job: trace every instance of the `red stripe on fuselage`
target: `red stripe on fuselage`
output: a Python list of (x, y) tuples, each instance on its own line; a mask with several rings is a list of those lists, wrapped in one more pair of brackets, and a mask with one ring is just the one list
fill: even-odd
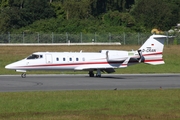
[(162, 52), (157, 52), (157, 53), (145, 54), (143, 54), (143, 56), (147, 56), (156, 55), (162, 55)]
[[(60, 66), (71, 66), (86, 65), (101, 64), (109, 64), (107, 65), (116, 64), (121, 64), (125, 61), (115, 61), (111, 62), (88, 62), (74, 63), (70, 63), (56, 64), (48, 64), (36, 65), (22, 66), (18, 66), (21, 67), (45, 67)], [(129, 61), (129, 63), (137, 63), (137, 61)]]

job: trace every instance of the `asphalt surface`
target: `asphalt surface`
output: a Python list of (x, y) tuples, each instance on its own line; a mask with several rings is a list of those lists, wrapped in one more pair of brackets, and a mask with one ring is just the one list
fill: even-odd
[(169, 89), (180, 88), (180, 74), (125, 74), (127, 75), (121, 74), (115, 75), (113, 74), (103, 75), (103, 73), (101, 78), (94, 77), (90, 77), (86, 74), (82, 75), (28, 75), (28, 73), (26, 78), (21, 78), (21, 76), (19, 75), (1, 75), (0, 78), (0, 92), (7, 92), (28, 91), (46, 91), (67, 90), (111, 90), (116, 89), (120, 90), (125, 89)]

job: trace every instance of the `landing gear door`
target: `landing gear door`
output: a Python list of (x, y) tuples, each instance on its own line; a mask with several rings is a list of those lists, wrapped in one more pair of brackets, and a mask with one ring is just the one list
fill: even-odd
[(46, 54), (46, 63), (48, 63), (48, 64), (53, 62), (52, 59), (52, 55), (50, 54)]

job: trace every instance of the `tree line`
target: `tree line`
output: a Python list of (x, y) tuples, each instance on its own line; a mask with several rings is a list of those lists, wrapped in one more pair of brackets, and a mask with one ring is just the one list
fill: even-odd
[(16, 33), (24, 32), (27, 33), (41, 32), (45, 33), (49, 32), (62, 33), (66, 32), (73, 33), (77, 33), (82, 32), (86, 33), (103, 32), (112, 32), (116, 33), (123, 32), (148, 32), (152, 29), (155, 28), (159, 29), (163, 31), (167, 31), (174, 26), (180, 21), (180, 0), (0, 0), (0, 33), (9, 33), (7, 32)]

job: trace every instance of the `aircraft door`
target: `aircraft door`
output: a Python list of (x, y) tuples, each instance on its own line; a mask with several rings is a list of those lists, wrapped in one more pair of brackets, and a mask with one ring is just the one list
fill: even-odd
[(52, 59), (52, 55), (50, 54), (46, 54), (46, 63), (52, 63), (53, 62)]

